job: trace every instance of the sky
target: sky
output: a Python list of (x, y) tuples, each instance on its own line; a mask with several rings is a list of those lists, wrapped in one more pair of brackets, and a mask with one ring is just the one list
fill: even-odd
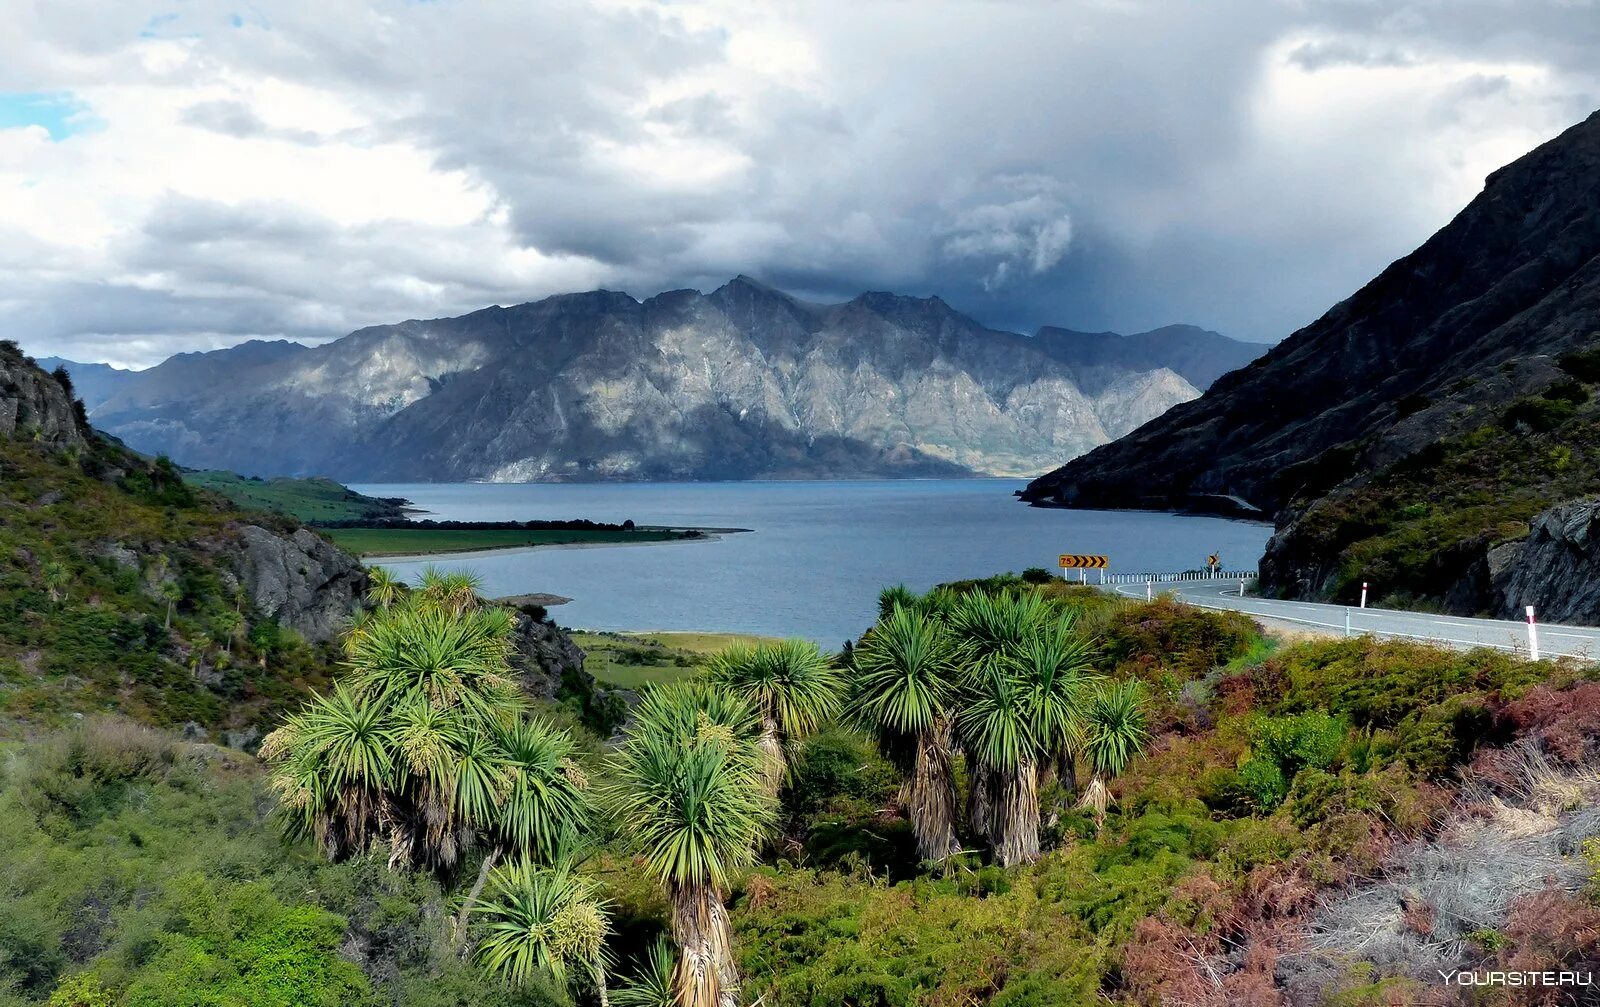
[(1131, 332), (1182, 321), (1269, 343), (1306, 324), (1441, 226), (1480, 190), (1485, 175), (1600, 107), (1600, 0), (963, 0), (519, 0), (515, 3), (159, 0), (0, 0), (0, 334), (39, 354), (144, 367), (175, 353), (270, 337), (320, 343), (367, 324), (436, 317), (598, 286), (645, 296), (681, 286), (709, 290), (742, 272), (816, 300), (844, 300), (866, 289), (938, 296), (990, 325), (1030, 332), (1042, 324)]

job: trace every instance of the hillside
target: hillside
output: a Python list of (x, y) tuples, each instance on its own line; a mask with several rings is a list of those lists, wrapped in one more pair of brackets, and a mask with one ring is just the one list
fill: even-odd
[(1082, 345), (1121, 341), (1114, 333), (1063, 341), (1047, 333), (1035, 338), (987, 328), (941, 301), (870, 292), (843, 304), (813, 304), (741, 276), (709, 294), (680, 289), (641, 301), (609, 290), (573, 294), (451, 318), (372, 327), (312, 349), (288, 342), (253, 342), (224, 351), (180, 355), (132, 377), (93, 412), (93, 422), (143, 451), (168, 454), (183, 465), (260, 475), (323, 474), (347, 480), (457, 480), (538, 481), (1030, 474), (1112, 439), (1199, 393), (1174, 367), (1207, 376), (1254, 351), (1210, 333), (1198, 342), (1187, 329), (1131, 337), (1138, 350), (1083, 357)]
[[(114, 711), (162, 726), (185, 723), (247, 742), (312, 689), (324, 688), (339, 657), (337, 641), (362, 606), (369, 576), (357, 561), (289, 514), (244, 506), (191, 483), (166, 459), (149, 460), (101, 437), (87, 425), (68, 385), (40, 369), (9, 342), (0, 343), (0, 724), (17, 719), (51, 724), (75, 715)], [(578, 653), (553, 625), (524, 613), (517, 615), (518, 668), (531, 691), (583, 711), (597, 701)]]
[(332, 480), (320, 477), (297, 478), (281, 477), (266, 479), (240, 476), (232, 472), (217, 470), (183, 472), (184, 482), (221, 494), (241, 508), (285, 514), (305, 523), (311, 523), (403, 520), (406, 515), (406, 501), (394, 498), (376, 498), (356, 492)]
[[(1489, 177), (1482, 193), (1435, 235), (1351, 297), (1247, 367), (1219, 379), (1204, 396), (1031, 483), (1023, 495), (1028, 502), (1086, 507), (1195, 508), (1275, 518), (1278, 528), (1262, 570), (1266, 590), (1305, 597), (1346, 596), (1352, 582), (1375, 579), (1380, 595), (1444, 606), (1456, 612), (1514, 614), (1526, 603), (1555, 604), (1548, 617), (1600, 619), (1593, 595), (1568, 591), (1577, 568), (1548, 571), (1543, 564), (1562, 550), (1501, 548), (1528, 535), (1530, 526), (1567, 525), (1546, 509), (1600, 491), (1600, 458), (1594, 454), (1587, 398), (1597, 376), (1581, 355), (1600, 345), (1600, 143), (1599, 112)], [(1587, 550), (1580, 528), (1550, 533)]]

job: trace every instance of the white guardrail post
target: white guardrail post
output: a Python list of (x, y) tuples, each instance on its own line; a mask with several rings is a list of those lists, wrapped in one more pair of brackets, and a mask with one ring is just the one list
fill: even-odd
[(1526, 607), (1526, 612), (1529, 642), (1530, 659), (1537, 662), (1540, 658), (1540, 654), (1535, 617), (1535, 609), (1531, 605)]

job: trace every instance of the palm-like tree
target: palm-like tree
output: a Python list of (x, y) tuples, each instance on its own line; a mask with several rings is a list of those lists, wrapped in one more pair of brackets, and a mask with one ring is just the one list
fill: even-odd
[(70, 580), (70, 576), (65, 566), (59, 562), (52, 561), (44, 563), (42, 570), (43, 581), (52, 603), (59, 603), (66, 595)]
[(1076, 755), (1082, 748), (1087, 709), (1092, 689), (1100, 680), (1092, 668), (1096, 647), (1092, 640), (1080, 631), (1075, 616), (1064, 615), (1046, 624), (1032, 636), (1013, 663), (1024, 682), (1029, 719), (1035, 739), (1041, 769), (1054, 761), (1065, 787), (1074, 788)]
[(565, 987), (582, 975), (604, 996), (608, 963), (603, 944), (610, 931), (605, 902), (598, 896), (595, 883), (564, 864), (543, 868), (521, 859), (492, 872), (484, 900), (471, 908), (482, 930), (476, 957), (480, 965), (520, 986), (546, 974)]
[(183, 598), (181, 586), (175, 581), (168, 580), (161, 583), (159, 590), (161, 595), (167, 601), (164, 629), (170, 631), (173, 613), (176, 603)]
[(264, 739), (260, 755), (274, 766), (271, 783), (288, 815), (288, 830), (293, 837), (314, 839), (330, 860), (364, 852), (378, 839), (389, 812), (389, 794), (395, 764), (395, 732), (385, 709), (338, 685), (330, 695), (319, 697)]
[(242, 630), (244, 625), (244, 619), (237, 611), (225, 610), (216, 615), (213, 619), (214, 626), (222, 633), (225, 644), (225, 653), (231, 656), (231, 649), (232, 643)]
[[(381, 839), (388, 844), (391, 866), (453, 871), (471, 846), (486, 842), (483, 876), (505, 855), (547, 863), (555, 857), (562, 836), (583, 827), (590, 812), (585, 780), (572, 759), (573, 743), (569, 734), (526, 715), (526, 703), (506, 665), (506, 637), (511, 622), (502, 610), (466, 609), (456, 613), (432, 604), (414, 604), (408, 598), (376, 612), (347, 645), (352, 670), (332, 696), (315, 702), (275, 733), (265, 751), (291, 820), (291, 831), (340, 837), (323, 845), (332, 858), (364, 850)], [(351, 720), (359, 709), (373, 764), (381, 761), (383, 770), (360, 777), (373, 796), (352, 820), (317, 735), (312, 728), (335, 712)]]
[(897, 604), (886, 618), (876, 624), (855, 653), (856, 675), (853, 708), (857, 720), (879, 733), (882, 746), (908, 776), (901, 795), (916, 836), (919, 855), (925, 860), (942, 861), (958, 849), (954, 830), (955, 800), (950, 757), (951, 737), (950, 704), (954, 696), (949, 635), (941, 623), (912, 607)]
[[(1029, 832), (1025, 806), (1032, 802), (1036, 818), (1037, 773), (1035, 746), (1020, 684), (1014, 680), (1015, 662), (1021, 658), (1035, 634), (1053, 617), (1049, 602), (1033, 593), (977, 592), (962, 596), (948, 611), (953, 657), (967, 712), (959, 723), (962, 744), (969, 757), (968, 824), (974, 834), (985, 837), (993, 850), (1022, 843), (1022, 859), (1037, 858), (1037, 822), (1033, 823), (1031, 844), (1020, 838)], [(1009, 822), (1015, 833), (1002, 836), (1001, 824)]]
[(770, 792), (776, 795), (788, 771), (788, 751), (794, 744), (815, 733), (820, 725), (836, 715), (841, 706), (845, 677), (810, 641), (790, 639), (756, 646), (736, 644), (713, 656), (709, 664), (707, 678), (714, 684), (748, 701), (756, 710), (761, 722), (760, 746), (767, 762), (767, 785)]
[(1094, 811), (1097, 821), (1102, 820), (1111, 798), (1104, 780), (1121, 774), (1133, 757), (1143, 749), (1150, 737), (1144, 703), (1145, 696), (1142, 684), (1133, 678), (1120, 681), (1103, 683), (1094, 692), (1085, 710), (1083, 748), (1094, 775), (1082, 798), (1081, 805)]
[(613, 759), (613, 781), (606, 794), (623, 833), (667, 891), (671, 905), (671, 934), (680, 951), (673, 982), (681, 1007), (736, 1007), (739, 985), (724, 900), (731, 872), (752, 863), (758, 846), (774, 819), (775, 803), (765, 787), (765, 762), (758, 746), (759, 718), (747, 702), (703, 683), (691, 682), (649, 689), (638, 708), (635, 726)]
[(380, 566), (369, 569), (369, 584), (366, 597), (371, 604), (380, 609), (387, 609), (401, 598), (405, 590), (405, 583), (391, 571)]

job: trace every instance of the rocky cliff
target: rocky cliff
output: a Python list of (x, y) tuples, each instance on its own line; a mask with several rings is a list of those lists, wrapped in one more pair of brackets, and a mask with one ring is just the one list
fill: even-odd
[[(1490, 176), (1482, 193), (1437, 234), (1353, 295), (1246, 367), (1221, 377), (1202, 398), (1180, 405), (1132, 434), (1033, 481), (1023, 495), (1028, 501), (1099, 507), (1184, 507), (1198, 497), (1236, 497), (1266, 514), (1275, 514), (1298, 495), (1313, 494), (1356, 473), (1365, 448), (1422, 407), (1458, 396), (1464, 382), (1482, 382), (1504, 364), (1536, 354), (1555, 355), (1585, 346), (1600, 323), (1600, 120), (1600, 112)], [(1341, 456), (1312, 464), (1337, 448)]]
[(1566, 591), (1589, 560), (1558, 505), (1600, 491), (1600, 416), (1593, 397), (1600, 374), (1600, 136), (1600, 112), (1488, 177), (1483, 192), (1433, 237), (1353, 295), (1249, 365), (1219, 378), (1206, 394), (1029, 484), (1023, 498), (1033, 503), (1089, 507), (1196, 508), (1275, 518), (1278, 527), (1262, 563), (1263, 587), (1284, 596), (1349, 598), (1364, 579), (1395, 604), (1426, 602), (1464, 613), (1516, 614), (1524, 604), (1542, 604), (1596, 622), (1600, 616), (1587, 591)]
[(1182, 371), (1205, 376), (1254, 351), (1210, 333), (1197, 343), (1188, 329), (1130, 337), (1135, 350), (1085, 357), (1091, 344), (1124, 338), (1113, 334), (1032, 337), (989, 329), (937, 299), (869, 292), (843, 304), (810, 304), (742, 276), (709, 294), (680, 289), (639, 301), (623, 293), (596, 291), (443, 319), (374, 327), (312, 349), (287, 343), (254, 343), (215, 353), (182, 355), (130, 378), (92, 414), (95, 422), (143, 450), (166, 453), (187, 465), (262, 474), (328, 473), (349, 479), (529, 481), (1030, 474), (1105, 442), (1199, 393)]
[(25, 357), (13, 343), (0, 341), (0, 437), (33, 441), (54, 448), (81, 448), (86, 444), (81, 415), (75, 407), (70, 385), (47, 373)]

